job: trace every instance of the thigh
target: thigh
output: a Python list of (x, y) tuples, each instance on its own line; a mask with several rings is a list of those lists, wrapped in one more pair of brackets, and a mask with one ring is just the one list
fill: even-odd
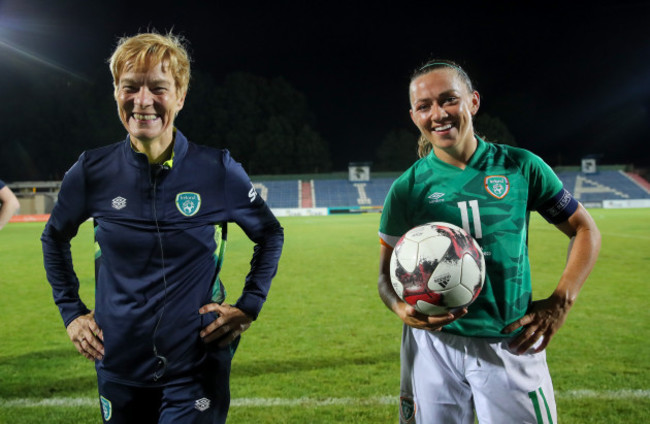
[(104, 380), (98, 377), (98, 388), (103, 422), (113, 424), (154, 424), (158, 423), (159, 413), (161, 405), (162, 391), (160, 388), (144, 388), (131, 386)]
[(160, 419), (160, 424), (208, 424), (225, 423), (230, 403), (229, 381), (231, 360), (231, 352), (229, 347), (221, 350), (212, 352), (199, 371), (188, 382), (187, 378), (181, 382), (171, 382), (165, 385), (163, 392), (163, 401)]
[[(473, 424), (474, 420), (471, 390), (462, 372), (464, 354), (461, 343), (453, 343), (455, 336), (415, 329), (404, 325), (401, 352), (401, 374), (400, 419), (402, 423), (430, 423)], [(410, 410), (415, 412), (409, 416)]]
[(475, 356), (468, 365), (467, 377), (471, 385), (475, 401), (476, 412), (480, 422), (485, 424), (510, 422), (544, 424), (557, 423), (557, 418), (553, 387), (546, 360), (545, 350), (539, 353), (529, 352), (518, 356), (509, 350), (506, 341), (492, 343), (482, 340), (476, 340)]

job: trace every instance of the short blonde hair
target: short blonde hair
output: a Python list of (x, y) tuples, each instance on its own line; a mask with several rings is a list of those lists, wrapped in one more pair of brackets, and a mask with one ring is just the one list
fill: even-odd
[(123, 72), (128, 69), (133, 69), (137, 71), (146, 69), (154, 65), (161, 64), (171, 72), (178, 94), (185, 95), (188, 89), (190, 78), (190, 57), (186, 47), (186, 41), (183, 37), (170, 33), (163, 35), (153, 32), (127, 37), (121, 37), (116, 48), (109, 60), (109, 64), (113, 79), (115, 94), (117, 93), (120, 78)]

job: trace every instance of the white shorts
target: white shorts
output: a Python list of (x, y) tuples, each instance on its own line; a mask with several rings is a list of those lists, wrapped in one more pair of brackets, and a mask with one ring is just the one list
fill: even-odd
[(546, 361), (545, 351), (538, 353), (513, 354), (508, 347), (509, 339), (493, 339), (464, 337), (442, 332), (431, 332), (412, 328), (404, 324), (401, 353), (400, 423), (442, 424), (474, 424), (475, 412), (480, 424), (528, 423), (552, 424), (557, 422), (556, 408), (552, 384)]

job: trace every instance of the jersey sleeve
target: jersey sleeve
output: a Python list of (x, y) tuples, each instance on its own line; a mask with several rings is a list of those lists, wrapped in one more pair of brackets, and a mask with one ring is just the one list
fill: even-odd
[(225, 151), (223, 159), (226, 170), (226, 193), (229, 212), (229, 221), (237, 223), (251, 240), (255, 243), (250, 270), (246, 277), (243, 291), (235, 306), (247, 313), (255, 319), (259, 314), (268, 294), (272, 279), (276, 275), (284, 239), (283, 229), (262, 197), (258, 194), (248, 176), (241, 165), (232, 159), (229, 153)]
[(66, 327), (73, 320), (79, 316), (90, 312), (79, 296), (79, 282), (73, 267), (70, 245), (70, 241), (77, 233), (79, 227), (88, 217), (85, 210), (85, 180), (83, 174), (83, 164), (84, 154), (64, 176), (56, 204), (45, 227), (41, 237), (44, 265), (47, 279), (52, 288), (55, 303), (58, 307)]
[(399, 178), (392, 185), (386, 197), (380, 221), (379, 232), (379, 236), (382, 242), (392, 247), (398, 242), (402, 235), (408, 231), (411, 227), (406, 208), (403, 206), (408, 203), (402, 198), (405, 196), (404, 192), (407, 188), (403, 178)]
[(544, 162), (540, 157), (529, 151), (517, 148), (516, 153), (519, 157), (517, 160), (528, 180), (529, 184), (528, 210), (538, 210), (544, 204), (550, 200), (559, 192), (563, 189), (563, 184), (549, 165)]

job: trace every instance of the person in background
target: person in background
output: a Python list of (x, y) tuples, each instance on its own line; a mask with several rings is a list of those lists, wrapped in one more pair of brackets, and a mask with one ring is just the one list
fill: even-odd
[(20, 204), (14, 193), (12, 191), (1, 179), (0, 181), (0, 231), (8, 223), (14, 214), (16, 214), (20, 207)]
[[(183, 107), (190, 81), (190, 59), (183, 39), (173, 34), (143, 33), (121, 39), (110, 60), (119, 119), (128, 133), (124, 141), (84, 152), (64, 177), (57, 202), (41, 237), (47, 277), (71, 341), (82, 355), (95, 362), (101, 411), (105, 423), (225, 423), (230, 401), (229, 377), (232, 358), (242, 333), (257, 319), (275, 276), (284, 240), (283, 229), (238, 162), (227, 151), (192, 144), (173, 122)], [(218, 276), (223, 265), (229, 222), (238, 224), (255, 245), (241, 296), (233, 305), (225, 304), (225, 288)], [(96, 245), (95, 308), (90, 310), (79, 297), (79, 282), (73, 268), (69, 242), (88, 218), (93, 220)]]
[[(401, 358), (400, 418), (402, 422), (459, 424), (490, 423), (557, 423), (557, 416), (552, 383), (546, 362), (545, 349), (563, 324), (596, 260), (600, 246), (600, 234), (591, 216), (562, 185), (555, 173), (537, 156), (527, 150), (486, 142), (474, 133), (473, 117), (479, 110), (480, 98), (466, 72), (456, 63), (446, 60), (432, 60), (417, 69), (410, 80), (410, 116), (422, 135), (418, 161), (394, 182), (386, 198), (379, 229), (381, 243), (378, 288), (381, 299), (403, 322)], [(400, 237), (411, 228), (432, 221), (448, 222), (462, 228), (476, 239), (485, 254), (486, 281), (478, 297), (469, 307), (436, 316), (424, 316), (398, 297), (390, 282), (390, 260), (393, 249)], [(530, 211), (536, 211), (568, 237), (569, 255), (555, 289), (547, 298), (533, 301), (527, 242)]]

